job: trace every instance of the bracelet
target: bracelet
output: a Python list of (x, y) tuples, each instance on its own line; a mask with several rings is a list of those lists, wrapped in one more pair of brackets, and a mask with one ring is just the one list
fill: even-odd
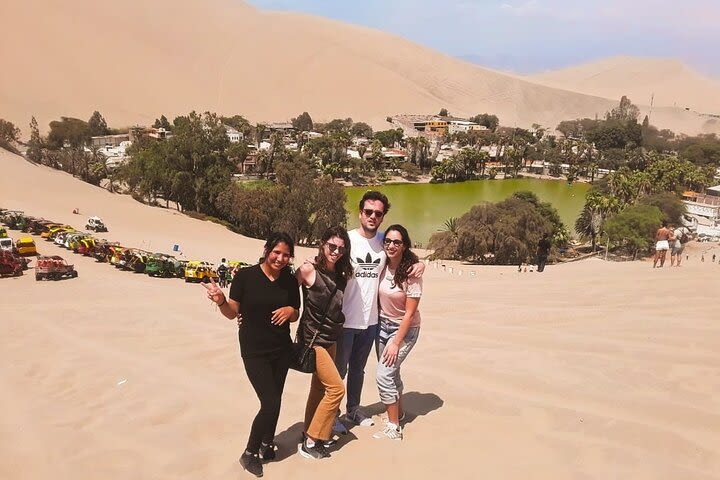
[(224, 296), (223, 298), (223, 302), (221, 304), (217, 304), (217, 307), (221, 307), (228, 302), (227, 301), (227, 300)]

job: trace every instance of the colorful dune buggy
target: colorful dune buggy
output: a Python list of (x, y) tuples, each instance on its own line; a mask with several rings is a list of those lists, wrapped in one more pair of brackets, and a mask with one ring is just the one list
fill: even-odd
[(38, 257), (35, 269), (35, 278), (37, 282), (44, 279), (51, 280), (58, 280), (65, 277), (76, 278), (78, 274), (73, 265), (68, 264), (61, 256), (41, 256)]

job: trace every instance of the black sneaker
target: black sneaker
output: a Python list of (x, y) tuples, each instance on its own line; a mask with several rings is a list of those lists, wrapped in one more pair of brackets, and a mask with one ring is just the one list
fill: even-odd
[(260, 455), (264, 461), (271, 461), (276, 458), (275, 443), (266, 444), (262, 443), (260, 450)]
[(246, 451), (242, 455), (239, 460), (240, 463), (245, 470), (257, 477), (263, 477), (263, 467), (258, 454), (253, 454)]
[(321, 441), (316, 441), (313, 447), (307, 447), (307, 439), (304, 439), (302, 443), (298, 445), (298, 451), (300, 455), (306, 458), (313, 459), (317, 460), (330, 457), (330, 455)]

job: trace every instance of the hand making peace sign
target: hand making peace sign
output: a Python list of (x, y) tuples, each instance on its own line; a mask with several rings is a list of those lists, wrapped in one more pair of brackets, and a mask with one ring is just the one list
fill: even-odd
[(212, 277), (210, 277), (210, 284), (204, 283), (200, 284), (207, 290), (207, 295), (209, 299), (213, 301), (217, 305), (221, 305), (226, 302), (224, 293), (216, 283)]

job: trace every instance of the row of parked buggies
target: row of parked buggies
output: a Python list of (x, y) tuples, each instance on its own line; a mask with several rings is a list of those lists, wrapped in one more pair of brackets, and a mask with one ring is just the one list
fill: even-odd
[[(212, 279), (220, 282), (217, 270), (210, 262), (182, 260), (163, 253), (154, 253), (97, 238), (93, 234), (76, 230), (72, 226), (27, 216), (23, 212), (13, 211), (4, 211), (0, 208), (0, 221), (10, 228), (37, 235), (77, 254), (94, 257), (97, 261), (109, 263), (119, 269), (156, 277), (170, 277), (183, 278), (187, 282), (208, 282)], [(108, 231), (99, 217), (91, 217), (86, 228), (98, 231)], [(245, 262), (231, 261), (228, 268), (220, 270), (229, 282), (233, 267), (237, 265), (244, 266)], [(54, 279), (55, 275), (41, 272), (39, 278), (36, 266), (36, 279), (40, 280), (45, 278)], [(73, 272), (66, 275), (77, 277), (77, 273), (72, 265), (68, 265)], [(61, 258), (57, 257), (61, 262), (66, 264)]]

